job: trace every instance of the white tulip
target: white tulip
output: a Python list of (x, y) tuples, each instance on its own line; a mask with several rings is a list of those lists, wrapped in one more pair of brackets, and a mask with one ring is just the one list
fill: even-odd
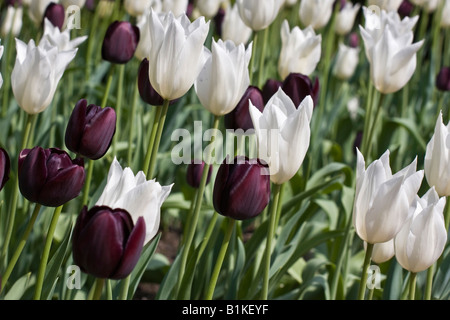
[(3, 22), (1, 29), (2, 35), (3, 37), (7, 37), (11, 32), (11, 36), (15, 37), (16, 36), (20, 33), (22, 27), (23, 11), (23, 7), (19, 7), (15, 8), (14, 6), (8, 6), (7, 8), (6, 15)]
[(176, 18), (171, 12), (159, 15), (151, 10), (149, 17), (149, 35), (151, 46), (148, 59), (149, 61), (149, 76), (150, 82), (154, 89), (165, 99), (172, 100), (180, 98), (191, 88), (206, 60), (204, 44), (209, 30), (209, 21), (205, 22), (204, 16), (199, 18), (192, 23), (185, 13)]
[(331, 17), (333, 10), (333, 6), (334, 0), (302, 0), (300, 3), (299, 13), (300, 21), (305, 27), (310, 26), (314, 29), (317, 30), (325, 26), (329, 21)]
[(106, 185), (101, 195), (96, 203), (97, 206), (107, 206), (113, 209), (118, 208), (125, 209), (131, 216), (135, 224), (139, 217), (143, 217), (146, 225), (146, 236), (144, 241), (144, 245), (150, 241), (155, 236), (158, 231), (160, 223), (160, 210), (162, 205), (169, 195), (173, 184), (168, 186), (162, 186), (154, 180), (147, 180), (144, 173), (140, 170), (135, 176), (129, 167), (123, 169), (115, 157), (109, 171)]
[(29, 6), (29, 14), (30, 18), (36, 25), (40, 25), (42, 22), (45, 11), (47, 7), (51, 2), (56, 3), (60, 2), (57, 0), (32, 0)]
[(394, 238), (408, 217), (409, 209), (412, 204), (419, 189), (423, 178), (423, 170), (416, 171), (417, 162), (417, 158), (409, 165), (395, 174), (392, 174), (389, 162), (389, 149), (381, 157), (370, 164), (366, 171), (364, 158), (357, 148), (356, 191), (353, 212), (353, 224), (358, 235), (361, 239), (371, 244), (386, 242)]
[(311, 25), (303, 30), (296, 26), (290, 31), (288, 21), (284, 19), (281, 29), (281, 37), (282, 45), (278, 62), (278, 73), (281, 78), (284, 79), (291, 73), (301, 73), (305, 75), (309, 75), (313, 73), (321, 57), (321, 48), (322, 38), (320, 34), (316, 35)]
[(444, 125), (442, 118), (442, 111), (439, 115), (435, 125), (434, 133), (427, 145), (424, 162), (425, 176), (429, 185), (434, 187), (439, 196), (450, 196), (450, 123)]
[(44, 45), (40, 46), (36, 46), (34, 41), (30, 40), (28, 45), (16, 38), (16, 48), (17, 54), (14, 67), (11, 74), (11, 84), (14, 95), (20, 107), (25, 110), (28, 114), (36, 114), (45, 110), (52, 100), (59, 82), (67, 66), (75, 57), (77, 49), (65, 51), (59, 51), (58, 47), (49, 45), (46, 40)]
[(349, 33), (353, 27), (355, 20), (361, 6), (359, 3), (353, 5), (351, 2), (346, 2), (344, 7), (339, 11), (336, 17), (335, 28), (336, 33), (340, 35), (345, 35)]
[(197, 95), (202, 105), (208, 110), (215, 115), (220, 116), (230, 113), (235, 108), (250, 84), (248, 65), (251, 57), (252, 49), (251, 43), (246, 50), (243, 44), (236, 46), (232, 40), (223, 41), (219, 39), (218, 42), (212, 41), (212, 52), (207, 59), (197, 79), (194, 84)]
[(151, 45), (150, 34), (149, 15), (149, 11), (146, 11), (143, 15), (139, 16), (136, 25), (139, 29), (140, 33), (139, 34), (139, 41), (135, 52), (135, 56), (141, 61), (149, 56), (150, 52)]
[[(395, 255), (394, 244), (394, 239), (392, 239), (388, 241), (383, 243), (378, 243), (374, 244), (371, 259), (374, 263), (380, 264), (389, 260)], [(367, 244), (368, 243), (364, 242), (364, 246), (366, 250)]]
[(441, 22), (440, 26), (443, 28), (450, 28), (450, 0), (445, 0), (445, 2), (442, 11)]
[(404, 0), (369, 0), (368, 3), (369, 6), (374, 6), (379, 7), (379, 8), (388, 12), (391, 11), (397, 11), (403, 1)]
[(85, 36), (81, 36), (71, 40), (70, 37), (70, 30), (66, 29), (62, 32), (58, 27), (53, 25), (47, 18), (45, 18), (44, 25), (44, 34), (39, 44), (42, 47), (46, 41), (50, 44), (50, 46), (57, 46), (59, 51), (69, 51), (75, 49), (89, 37)]
[(151, 0), (125, 0), (124, 3), (124, 7), (127, 13), (132, 16), (135, 17), (141, 16), (147, 10), (151, 7), (153, 1)]
[(370, 63), (370, 72), (373, 83), (377, 90), (385, 94), (392, 93), (397, 91), (404, 87), (411, 78), (416, 68), (416, 54), (423, 44), (423, 40), (412, 44), (414, 34), (411, 28), (416, 24), (417, 18), (406, 18), (401, 21), (397, 13), (387, 13), (383, 10), (380, 17), (379, 26), (366, 26), (366, 28), (360, 27), (361, 33), (365, 47), (366, 55)]
[(283, 0), (266, 0), (262, 1), (258, 0), (236, 0), (236, 4), (238, 5), (240, 15), (245, 24), (253, 30), (253, 31), (257, 31), (265, 29), (274, 21), (278, 14), (280, 9), (284, 2)]
[(225, 13), (224, 19), (222, 23), (222, 40), (231, 40), (237, 45), (242, 43), (247, 44), (252, 34), (252, 29), (245, 24), (242, 19), (239, 13), (239, 9), (235, 3), (233, 6), (228, 8)]
[(337, 55), (335, 64), (333, 70), (333, 74), (338, 78), (342, 80), (346, 80), (350, 78), (354, 73), (357, 66), (359, 62), (359, 53), (360, 49), (347, 46), (343, 43), (339, 43), (339, 49)]
[(186, 13), (188, 6), (188, 0), (162, 0), (162, 12), (167, 13), (172, 12), (175, 17), (177, 17), (181, 15)]
[(220, 6), (223, 1), (224, 0), (197, 0), (195, 3), (196, 7), (199, 11), (201, 15), (205, 16), (206, 18), (210, 19), (216, 15), (219, 10)]
[(282, 184), (290, 180), (298, 171), (303, 161), (309, 147), (310, 139), (310, 124), (313, 108), (313, 100), (309, 95), (296, 107), (290, 98), (289, 98), (280, 87), (278, 90), (267, 103), (262, 113), (249, 100), (249, 109), (256, 135), (258, 148), (258, 157), (268, 164), (272, 182), (276, 184)]
[(65, 8), (67, 8), (73, 5), (79, 7), (80, 9), (84, 7), (86, 0), (61, 0), (60, 4), (61, 3)]
[(417, 197), (415, 207), (414, 213), (410, 216), (396, 236), (394, 242), (396, 259), (403, 268), (411, 272), (416, 273), (426, 270), (436, 262), (441, 255), (445, 247), (447, 240), (447, 231), (445, 227), (443, 212), (446, 201), (445, 197), (439, 197), (433, 187), (421, 198)]

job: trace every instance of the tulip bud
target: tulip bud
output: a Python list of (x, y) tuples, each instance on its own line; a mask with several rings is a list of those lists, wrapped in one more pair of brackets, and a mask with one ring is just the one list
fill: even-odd
[[(188, 166), (187, 168), (186, 177), (187, 182), (190, 186), (194, 188), (198, 188), (201, 182), (202, 177), (205, 164), (205, 161), (193, 160)], [(206, 184), (208, 184), (210, 180), (212, 172), (212, 166), (209, 166), (209, 170), (207, 178)]]
[(140, 33), (139, 28), (126, 21), (114, 21), (107, 29), (102, 46), (102, 58), (112, 63), (120, 64), (124, 64), (133, 58), (138, 44), (139, 43)]
[(150, 105), (159, 106), (163, 105), (164, 100), (153, 87), (150, 82), (149, 77), (149, 61), (145, 57), (141, 63), (139, 67), (138, 74), (138, 87), (140, 95), (143, 101)]
[(79, 160), (72, 160), (68, 154), (64, 151), (56, 148), (46, 149), (39, 147), (35, 147), (32, 149), (24, 149), (20, 154), (18, 175), (20, 191), (25, 198), (32, 202), (38, 203), (45, 206), (57, 207), (66, 203), (79, 195), (83, 186), (85, 179), (85, 173), (83, 164), (79, 164)]
[(450, 67), (443, 67), (438, 74), (436, 78), (436, 88), (442, 91), (450, 91)]
[(359, 59), (359, 48), (355, 48), (347, 46), (340, 42), (339, 46), (339, 50), (336, 58), (336, 62), (333, 69), (333, 73), (338, 79), (343, 80), (347, 80), (352, 77), (358, 65)]
[(355, 48), (359, 47), (359, 36), (357, 32), (352, 32), (354, 33), (350, 33), (348, 37), (348, 43), (350, 47)]
[(2, 190), (4, 186), (9, 179), (10, 169), (10, 159), (8, 153), (2, 148), (0, 148), (0, 190)]
[(442, 113), (441, 111), (436, 122), (433, 135), (427, 144), (424, 161), (425, 178), (430, 186), (434, 186), (435, 189), (440, 196), (450, 196), (450, 172), (448, 169), (450, 162), (450, 146), (448, 142), (450, 134), (450, 123), (443, 124)]
[(226, 159), (221, 165), (217, 173), (213, 193), (213, 202), (215, 210), (222, 215), (238, 220), (250, 219), (260, 214), (268, 204), (270, 197), (270, 176), (268, 170), (268, 166), (263, 164), (257, 159), (248, 160), (248, 158), (236, 157), (232, 163), (228, 164)]
[(253, 128), (253, 124), (250, 116), (249, 109), (249, 99), (255, 107), (256, 106), (262, 113), (265, 104), (264, 103), (262, 93), (260, 89), (254, 86), (249, 86), (241, 99), (235, 108), (229, 113), (225, 115), (224, 120), (226, 129), (232, 129), (236, 130), (241, 129), (244, 131), (246, 131)]
[(264, 85), (262, 89), (262, 93), (264, 102), (265, 105), (270, 99), (278, 90), (282, 85), (283, 83), (284, 82), (273, 79), (268, 79)]
[(293, 102), (295, 106), (299, 106), (306, 96), (310, 95), (314, 102), (314, 106), (317, 105), (319, 94), (320, 85), (317, 77), (313, 84), (311, 80), (308, 76), (298, 73), (290, 73), (283, 83), (281, 87), (284, 92), (290, 97)]
[(398, 12), (401, 17), (403, 17), (410, 16), (414, 8), (414, 6), (411, 2), (407, 0), (403, 0), (398, 9)]
[[(389, 260), (395, 255), (394, 244), (394, 239), (392, 239), (386, 242), (374, 244), (371, 259), (374, 263), (380, 264)], [(364, 242), (364, 246), (366, 250), (367, 244), (368, 243)]]
[(56, 26), (61, 30), (64, 24), (65, 18), (65, 10), (63, 5), (51, 2), (47, 7), (44, 13), (43, 22), (44, 22), (46, 17), (54, 26)]
[(106, 153), (110, 146), (116, 129), (116, 114), (113, 108), (108, 107), (102, 108), (93, 104), (87, 105), (86, 99), (80, 99), (77, 103), (72, 113), (67, 126), (65, 136), (65, 144), (69, 150), (87, 158), (94, 160), (101, 158)]
[(138, 262), (143, 246), (146, 227), (143, 217), (138, 218), (135, 225), (130, 215), (125, 209), (114, 209), (104, 206), (95, 206), (88, 211), (86, 206), (84, 206), (78, 218), (74, 229), (73, 238), (73, 257), (75, 264), (79, 266), (82, 271), (99, 278), (118, 279), (122, 279), (128, 276), (132, 271)]

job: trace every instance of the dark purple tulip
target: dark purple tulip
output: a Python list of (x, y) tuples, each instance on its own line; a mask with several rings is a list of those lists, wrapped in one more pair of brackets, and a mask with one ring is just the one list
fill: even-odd
[(98, 159), (104, 156), (111, 144), (116, 128), (116, 114), (113, 108), (108, 107), (102, 108), (93, 104), (88, 105), (86, 99), (80, 99), (77, 103), (68, 122), (65, 134), (65, 144), (69, 150), (81, 156), (94, 160)]
[(83, 186), (85, 179), (85, 172), (83, 164), (78, 159), (72, 160), (68, 154), (64, 151), (56, 148), (44, 149), (40, 147), (35, 147), (32, 149), (23, 149), (19, 156), (19, 166), (18, 175), (20, 191), (25, 198), (32, 202), (38, 203), (45, 206), (54, 207), (60, 206), (71, 200), (79, 195)]
[(319, 94), (319, 82), (317, 77), (314, 83), (314, 85), (308, 76), (298, 73), (290, 73), (284, 81), (282, 85), (282, 89), (292, 100), (297, 108), (306, 96), (310, 95), (316, 106)]
[(353, 145), (353, 152), (356, 156), (356, 148), (360, 149), (361, 147), (362, 140), (363, 136), (363, 132), (362, 131), (358, 131), (356, 134), (356, 136)]
[(114, 21), (108, 28), (102, 44), (102, 58), (112, 63), (120, 64), (124, 64), (133, 58), (136, 49), (139, 42), (140, 34), (139, 28), (126, 21)]
[(270, 99), (278, 90), (282, 85), (282, 82), (274, 79), (268, 79), (264, 85), (262, 89), (262, 93), (264, 102), (264, 104), (268, 104), (267, 103)]
[(354, 32), (353, 32), (351, 33), (350, 34), (348, 39), (349, 45), (349, 46), (353, 48), (357, 48), (359, 45), (359, 37), (358, 33)]
[(0, 191), (4, 186), (9, 179), (10, 171), (10, 159), (8, 153), (2, 148), (0, 148)]
[(138, 87), (140, 95), (143, 101), (150, 105), (159, 106), (163, 105), (164, 100), (155, 90), (150, 83), (149, 76), (149, 64), (148, 59), (144, 58), (141, 63), (139, 67), (138, 74)]
[(61, 30), (64, 24), (65, 18), (65, 9), (63, 5), (62, 4), (58, 4), (51, 2), (47, 7), (44, 14), (44, 18), (43, 19), (47, 18), (53, 25), (57, 27)]
[(138, 262), (144, 243), (146, 228), (143, 217), (139, 217), (135, 225), (130, 215), (126, 210), (120, 209), (114, 209), (104, 206), (95, 206), (88, 211), (85, 205), (77, 219), (73, 234), (73, 257), (75, 264), (79, 266), (82, 271), (98, 278), (118, 279), (122, 279), (128, 276), (132, 271)]
[(254, 86), (249, 86), (241, 99), (238, 104), (233, 111), (225, 115), (224, 120), (226, 129), (235, 129), (233, 130), (241, 129), (245, 131), (249, 129), (253, 129), (253, 123), (249, 111), (249, 100), (251, 100), (252, 104), (256, 107), (262, 112), (264, 108), (264, 102), (262, 93), (260, 89)]
[(216, 33), (220, 38), (222, 35), (222, 26), (226, 11), (225, 13), (225, 10), (221, 7), (220, 7), (217, 13), (214, 17), (213, 19), (215, 24)]
[(407, 0), (404, 0), (399, 7), (398, 10), (399, 15), (402, 17), (410, 16), (411, 15), (414, 8), (414, 4)]
[(450, 67), (443, 67), (438, 74), (436, 78), (436, 86), (439, 90), (444, 91), (450, 91)]
[(270, 177), (267, 165), (263, 165), (259, 160), (255, 159), (249, 160), (248, 158), (236, 157), (232, 164), (227, 164), (226, 160), (220, 165), (216, 178), (213, 193), (213, 202), (215, 210), (222, 215), (238, 220), (250, 219), (260, 214), (268, 204), (270, 197)]
[[(202, 177), (205, 164), (205, 162), (200, 160), (192, 160), (192, 162), (188, 165), (186, 173), (186, 178), (187, 182), (190, 186), (194, 188), (198, 188), (200, 184)], [(208, 184), (210, 180), (212, 172), (212, 166), (209, 166), (209, 170), (207, 178), (206, 184)]]

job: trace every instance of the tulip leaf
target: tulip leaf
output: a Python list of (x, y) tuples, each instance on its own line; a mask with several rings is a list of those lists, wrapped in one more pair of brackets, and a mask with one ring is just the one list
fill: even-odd
[(141, 256), (133, 271), (130, 276), (131, 276), (129, 285), (128, 296), (127, 298), (130, 300), (132, 299), (136, 291), (140, 281), (158, 245), (159, 241), (161, 237), (161, 233), (159, 233), (154, 239), (145, 246), (141, 254)]
[(42, 297), (46, 299), (52, 299), (51, 295), (55, 288), (56, 283), (60, 275), (62, 265), (64, 261), (70, 253), (72, 232), (72, 223), (70, 223), (67, 229), (66, 235), (56, 251), (48, 263), (46, 270), (42, 292)]
[(29, 286), (30, 282), (31, 273), (27, 273), (18, 279), (12, 286), (6, 294), (4, 298), (4, 300), (20, 300)]
[(420, 146), (423, 151), (425, 151), (427, 143), (426, 142), (421, 135), (421, 131), (417, 126), (417, 124), (410, 119), (398, 118), (391, 118), (389, 121), (395, 124), (401, 125), (402, 126), (406, 129), (407, 129), (409, 133), (413, 136)]

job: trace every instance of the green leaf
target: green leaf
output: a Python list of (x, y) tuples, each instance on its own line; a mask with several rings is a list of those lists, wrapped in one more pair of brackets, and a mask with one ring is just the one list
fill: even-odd
[(31, 272), (26, 274), (20, 278), (13, 284), (11, 288), (6, 295), (5, 294), (4, 300), (20, 300), (28, 288), (29, 282), (30, 282)]

